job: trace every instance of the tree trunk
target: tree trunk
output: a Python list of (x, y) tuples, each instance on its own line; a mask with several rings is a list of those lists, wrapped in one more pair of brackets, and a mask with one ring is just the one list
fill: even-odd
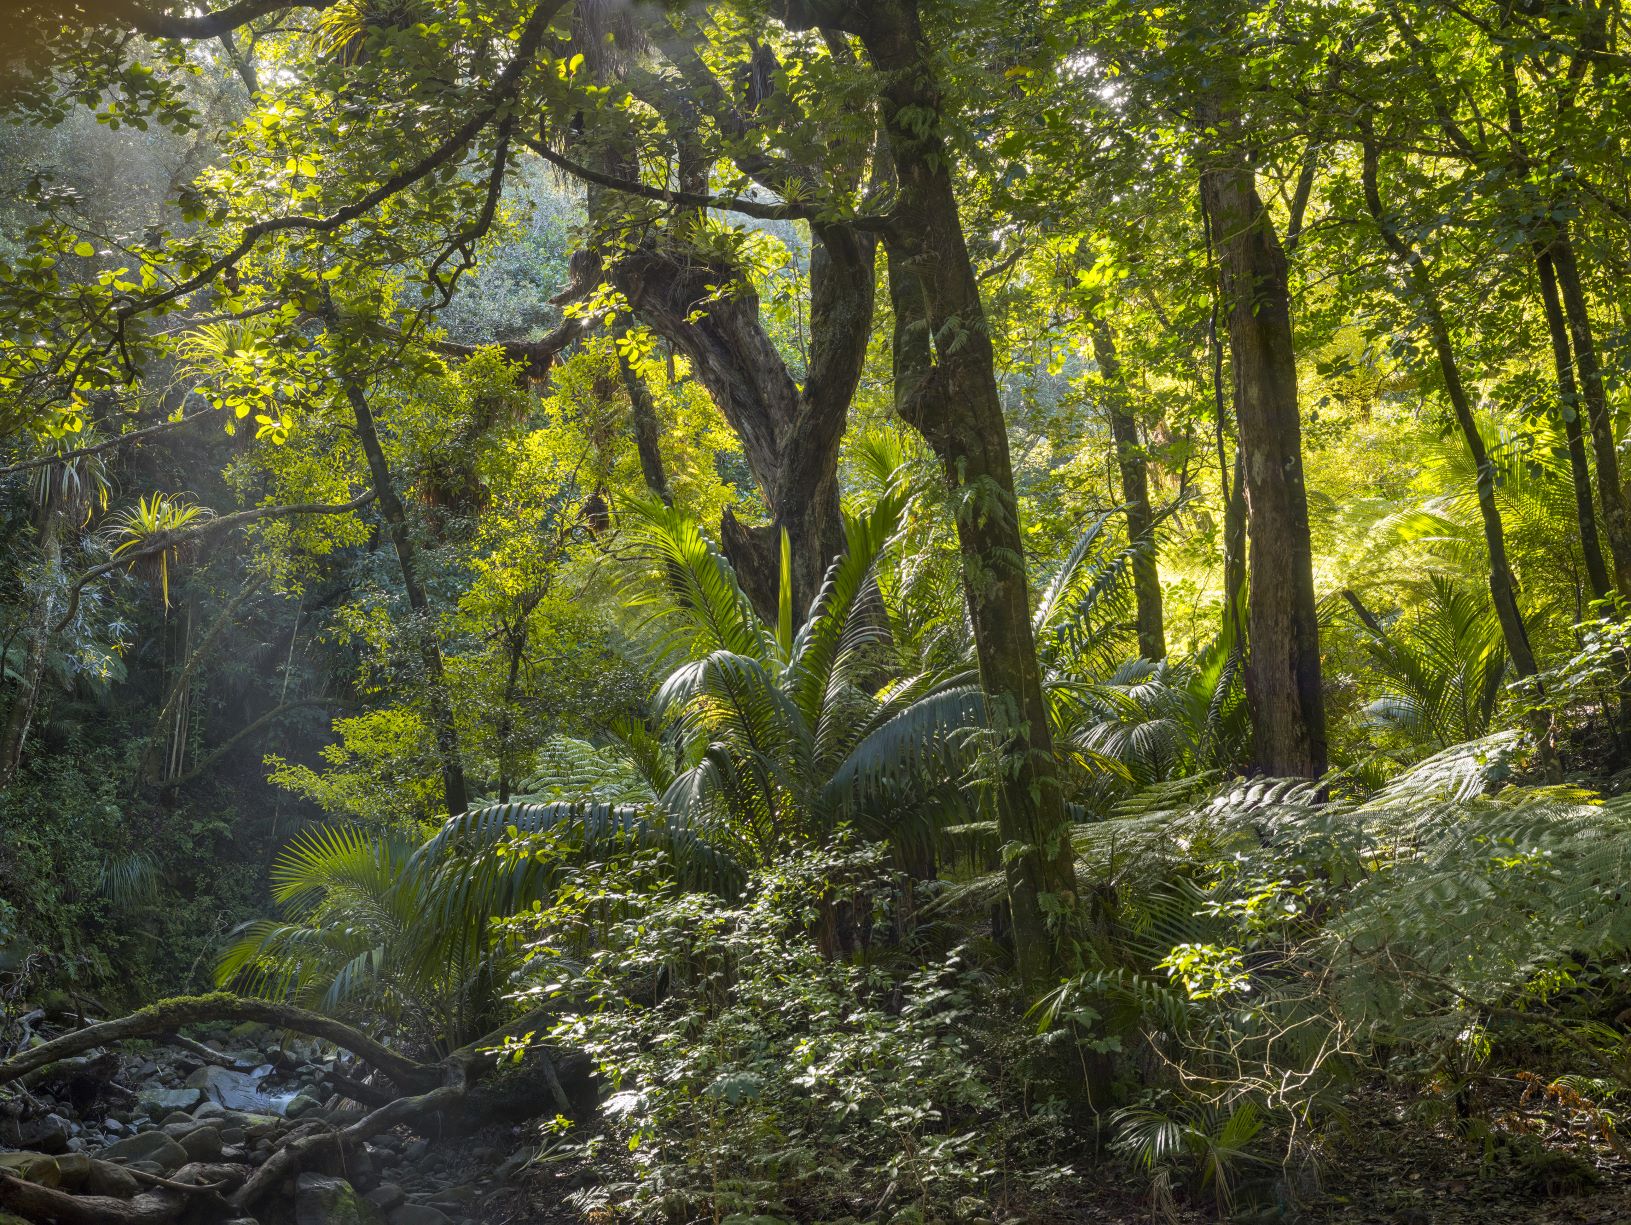
[(1287, 263), (1270, 218), (1257, 192), (1253, 167), (1242, 149), (1227, 145), (1213, 150), (1213, 163), (1201, 176), (1202, 197), (1218, 251), (1236, 395), (1249, 547), (1247, 694), (1253, 717), (1258, 768), (1272, 775), (1318, 777), (1327, 767), (1327, 745), (1310, 534), (1302, 459)]
[[(846, 254), (853, 259), (839, 268), (819, 240), (812, 251), (812, 361), (805, 389), (797, 387), (759, 318), (758, 297), (735, 271), (653, 246), (624, 255), (607, 271), (642, 319), (683, 353), (742, 443), (743, 454), (771, 513), (770, 525), (745, 526), (728, 513), (722, 524), (722, 541), (743, 587), (761, 616), (774, 621), (778, 604), (780, 537), (784, 529), (790, 539), (795, 609), (801, 621), (828, 567), (843, 545), (837, 483), (838, 452), (870, 325), (873, 271), (870, 242)], [(728, 297), (714, 293), (720, 284), (734, 285)]]
[(980, 676), (1003, 757), (997, 804), (1019, 969), (1027, 984), (1040, 987), (1059, 967), (1059, 949), (1047, 917), (1071, 911), (1077, 882), (1031, 622), (1031, 610), (1006, 427), (995, 377), (992, 343), (957, 206), (948, 151), (940, 133), (941, 98), (913, 0), (879, 0), (866, 4), (791, 6), (789, 20), (834, 24), (859, 35), (879, 72), (884, 125), (899, 184), (895, 220), (887, 237), (890, 289), (896, 312), (895, 391), (898, 411), (933, 446), (956, 493), (957, 527)]
[(1565, 427), (1580, 537), (1589, 586), (1594, 600), (1602, 600), (1610, 594), (1611, 586), (1597, 530), (1591, 474), (1582, 429), (1583, 405), (1574, 379), (1573, 360), (1567, 325), (1559, 294), (1552, 258), (1547, 244), (1538, 241), (1535, 245), (1535, 260), (1557, 377), (1561, 414)]
[[(637, 211), (633, 229), (614, 206), (615, 188), (590, 185), (590, 215), (597, 231), (624, 240), (606, 268), (607, 278), (627, 297), (636, 315), (684, 354), (737, 436), (772, 521), (763, 525), (743, 525), (728, 508), (721, 522), (721, 544), (756, 612), (771, 622), (778, 617), (781, 533), (788, 534), (795, 619), (802, 621), (833, 560), (844, 547), (837, 478), (838, 452), (869, 339), (875, 292), (875, 238), (841, 224), (811, 223), (811, 352), (804, 387), (798, 385), (760, 319), (758, 296), (739, 270), (702, 257), (686, 241), (683, 222), (697, 220), (685, 209), (660, 229)], [(681, 190), (706, 192), (710, 158), (686, 127), (696, 122), (684, 100), (663, 93), (652, 100), (671, 123)], [(633, 182), (640, 178), (639, 159), (624, 134), (606, 124), (589, 134), (602, 142), (593, 157), (602, 171)], [(654, 479), (655, 437), (643, 438), (640, 405), (636, 403), (636, 438), (648, 484)], [(671, 47), (679, 70), (706, 72), (689, 48)], [(742, 119), (715, 115), (726, 127)]]
[(644, 380), (620, 351), (617, 359), (622, 379), (630, 401), (633, 430), (643, 478), (649, 490), (666, 505), (673, 505), (673, 496), (669, 485), (660, 445), (661, 431), (654, 401)]
[(51, 635), (52, 621), (62, 577), (63, 532), (66, 515), (54, 486), (40, 509), (38, 523), (41, 564), (24, 634), (25, 654), (17, 689), (7, 715), (3, 737), (0, 741), (0, 790), (10, 785), (17, 771), (37, 707), (45, 673)]
[(1550, 251), (1569, 327), (1579, 392), (1585, 403), (1597, 467), (1597, 483), (1602, 528), (1614, 567), (1615, 584), (1622, 595), (1631, 598), (1631, 513), (1621, 481), (1615, 427), (1596, 353), (1591, 323), (1571, 239), (1566, 223), (1560, 223)]
[(419, 571), (418, 555), (401, 501), (394, 488), (367, 397), (353, 376), (343, 376), (345, 394), (353, 411), (357, 432), (368, 462), (375, 493), (399, 562), (412, 617), (408, 632), (414, 642), (423, 667), (432, 726), (443, 775), (444, 803), (449, 815), (457, 815), (468, 809), (468, 797), (459, 741), (429, 601)]
[(1141, 657), (1155, 662), (1166, 656), (1162, 597), (1147, 471), (1147, 458), (1129, 402), (1128, 391), (1111, 332), (1105, 321), (1095, 318), (1091, 324), (1091, 337), (1096, 360), (1107, 391), (1107, 406), (1125, 503), (1130, 545), (1136, 550), (1132, 563), (1138, 640)]
[(1448, 398), (1477, 472), (1477, 498), (1489, 562), (1489, 588), (1509, 657), (1519, 678), (1535, 675), (1536, 663), (1516, 597), (1515, 585), (1505, 546), (1504, 529), (1494, 495), (1495, 471), (1475, 419), (1461, 378), (1449, 330), (1425, 259), (1404, 240), (1392, 218), (1384, 211), (1378, 184), (1378, 148), (1368, 131), (1363, 151), (1363, 186), (1368, 208), (1389, 251), (1406, 266), (1413, 293), (1426, 318)]

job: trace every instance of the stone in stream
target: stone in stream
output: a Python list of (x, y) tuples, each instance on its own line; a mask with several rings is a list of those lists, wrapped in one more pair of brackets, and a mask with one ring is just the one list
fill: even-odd
[(83, 1188), (88, 1194), (121, 1198), (134, 1198), (142, 1189), (142, 1183), (125, 1168), (107, 1161), (93, 1160)]
[(366, 1194), (365, 1198), (382, 1212), (389, 1213), (403, 1204), (406, 1199), (406, 1194), (402, 1187), (394, 1183), (386, 1182)]
[(17, 1178), (53, 1189), (61, 1184), (61, 1173), (57, 1158), (48, 1155), (34, 1152), (0, 1153), (0, 1170)]
[(161, 1131), (150, 1131), (126, 1138), (106, 1147), (99, 1155), (105, 1160), (116, 1160), (133, 1163), (150, 1161), (165, 1169), (173, 1170), (188, 1162), (187, 1152), (175, 1139)]
[(215, 1162), (221, 1158), (224, 1146), (221, 1132), (213, 1127), (200, 1126), (179, 1137), (178, 1142), (192, 1162)]
[(172, 1112), (188, 1112), (200, 1105), (204, 1099), (204, 1091), (194, 1088), (182, 1088), (178, 1089), (148, 1089), (139, 1094), (139, 1103), (157, 1118)]
[(450, 1225), (450, 1218), (436, 1207), (420, 1204), (404, 1204), (389, 1215), (389, 1225)]
[(68, 1121), (53, 1112), (20, 1125), (18, 1131), (20, 1142), (19, 1147), (55, 1155), (68, 1151), (68, 1143), (71, 1133)]
[(301, 1093), (292, 1099), (285, 1108), (285, 1116), (292, 1120), (297, 1120), (322, 1108), (322, 1103), (316, 1098), (305, 1093)]
[(57, 1158), (57, 1162), (62, 1189), (72, 1191), (80, 1190), (88, 1180), (93, 1163), (91, 1158), (83, 1154), (70, 1153)]
[(296, 1225), (384, 1225), (384, 1218), (377, 1208), (358, 1193), (350, 1183), (343, 1178), (309, 1172), (300, 1174), (297, 1182)]

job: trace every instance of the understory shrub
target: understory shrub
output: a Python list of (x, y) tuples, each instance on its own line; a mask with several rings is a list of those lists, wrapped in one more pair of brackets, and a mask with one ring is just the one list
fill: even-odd
[[(551, 1036), (564, 1046), (589, 1052), (608, 1083), (608, 1132), (630, 1150), (633, 1177), (607, 1192), (638, 1220), (928, 1220), (1002, 1219), (1070, 1173), (1058, 1160), (1069, 1136), (1063, 1106), (1026, 1072), (1032, 1045), (1012, 1024), (1017, 1012), (967, 948), (916, 948), (898, 910), (904, 895), (878, 848), (843, 846), (833, 851), (802, 853), (752, 878), (742, 903), (673, 890), (621, 892), (617, 915), (586, 962), (573, 966), (563, 951), (605, 892), (568, 888), (560, 906), (536, 917), (533, 996), (556, 996), (572, 1005)], [(854, 928), (853, 956), (832, 957), (824, 946), (834, 924)]]

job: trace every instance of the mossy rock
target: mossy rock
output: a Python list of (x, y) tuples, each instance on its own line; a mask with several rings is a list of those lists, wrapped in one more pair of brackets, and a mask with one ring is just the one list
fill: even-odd
[(384, 1216), (343, 1178), (307, 1172), (300, 1175), (297, 1186), (296, 1217), (297, 1225), (386, 1225)]

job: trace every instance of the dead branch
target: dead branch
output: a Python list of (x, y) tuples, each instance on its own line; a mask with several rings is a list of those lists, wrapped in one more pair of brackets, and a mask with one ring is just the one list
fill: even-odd
[(381, 1070), (404, 1090), (423, 1090), (442, 1080), (442, 1072), (433, 1065), (423, 1065), (382, 1044), (361, 1031), (327, 1016), (294, 1006), (244, 998), (226, 993), (164, 1000), (125, 1017), (76, 1030), (0, 1063), (0, 1085), (12, 1082), (33, 1069), (88, 1050), (132, 1038), (161, 1038), (183, 1025), (219, 1021), (253, 1021), (320, 1038), (357, 1055)]
[(56, 1222), (60, 1225), (166, 1225), (178, 1216), (184, 1202), (176, 1192), (161, 1189), (126, 1200), (108, 1196), (77, 1195), (29, 1182), (0, 1170), (0, 1209), (34, 1220)]

